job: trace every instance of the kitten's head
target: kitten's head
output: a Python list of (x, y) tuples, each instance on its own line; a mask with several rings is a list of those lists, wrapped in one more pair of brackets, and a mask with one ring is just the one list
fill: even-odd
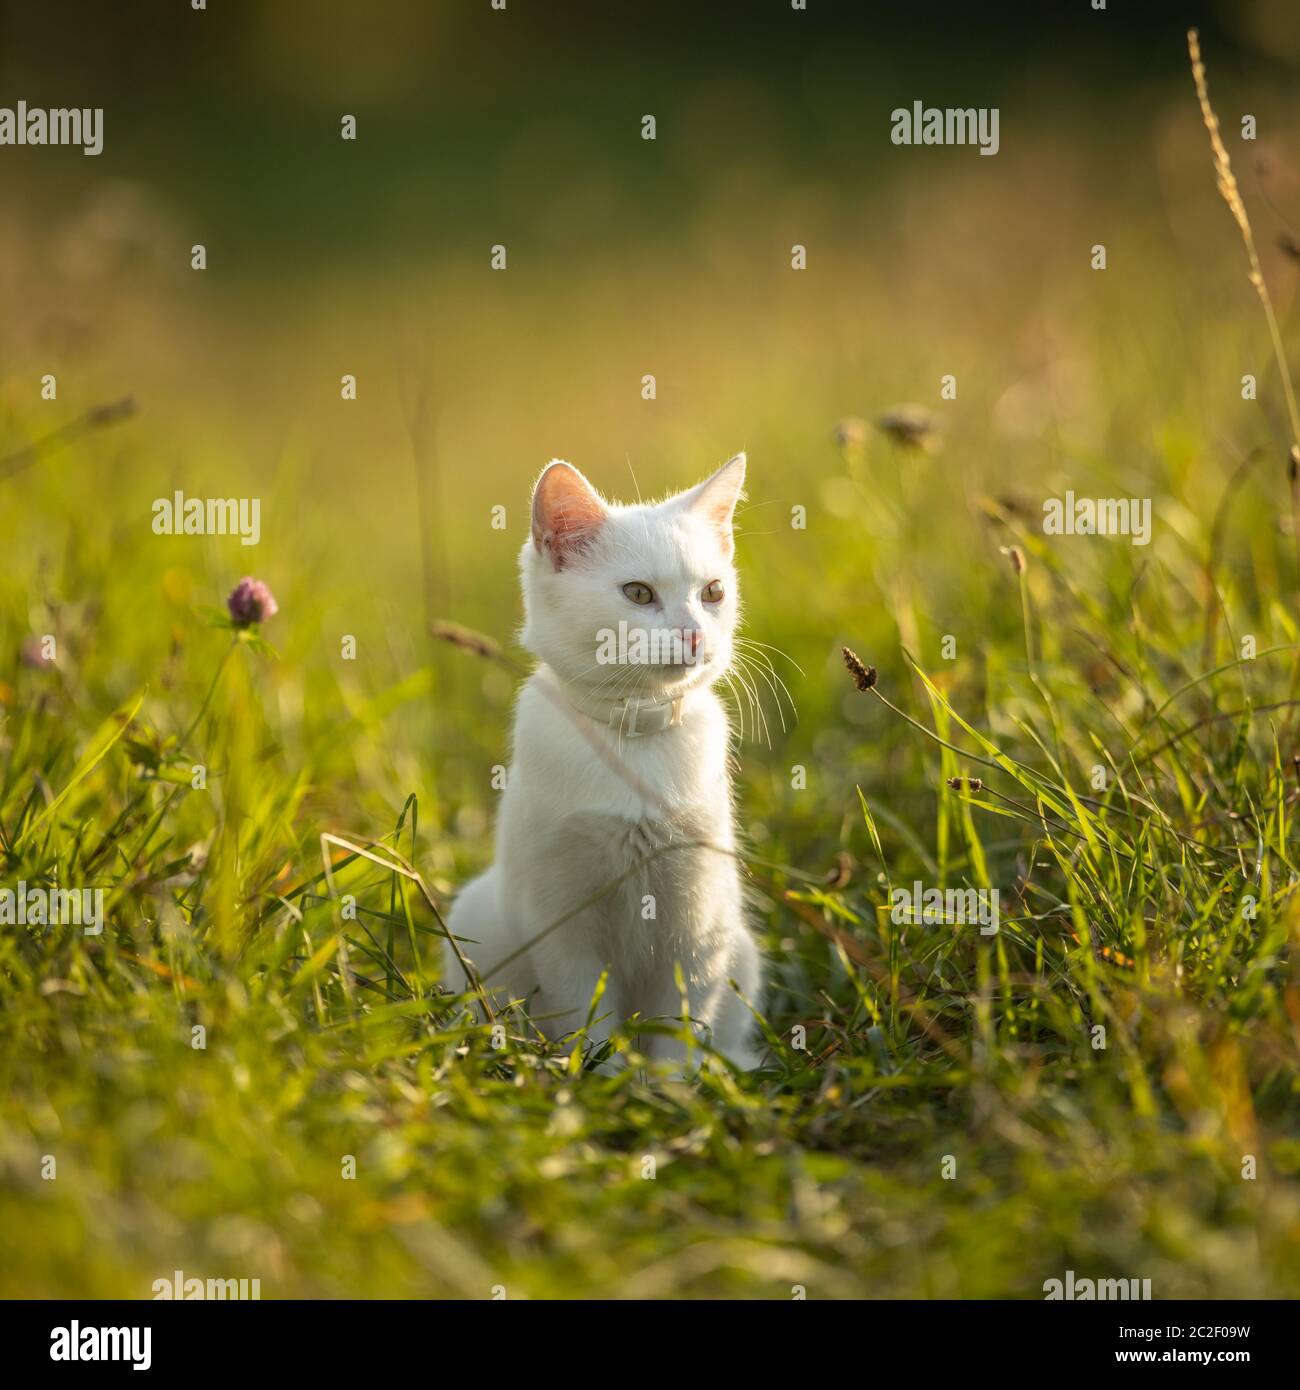
[(521, 642), (563, 678), (609, 697), (668, 698), (719, 679), (730, 663), (739, 607), (731, 525), (745, 476), (745, 455), (740, 453), (697, 487), (656, 504), (622, 506), (605, 502), (575, 467), (555, 460), (544, 470), (533, 491), (531, 535), (520, 556), (526, 617)]

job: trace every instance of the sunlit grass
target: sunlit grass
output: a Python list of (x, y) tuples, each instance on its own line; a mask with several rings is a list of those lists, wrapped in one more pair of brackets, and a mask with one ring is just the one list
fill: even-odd
[[(835, 273), (751, 303), (752, 262), (735, 269), (734, 361), (708, 341), (656, 342), (579, 304), (568, 340), (587, 375), (549, 353), (557, 291), (519, 279), (492, 312), (522, 326), (494, 370), (519, 386), (523, 424), (489, 406), (479, 366), (439, 383), (447, 424), (423, 450), (409, 439), (409, 397), (366, 360), (360, 406), (386, 422), (371, 473), (316, 466), (335, 418), (288, 440), (268, 422), (262, 546), (150, 535), (148, 500), (173, 486), (162, 465), (181, 406), (82, 422), (93, 400), (39, 414), (8, 380), (0, 478), (0, 881), (102, 887), (110, 926), (96, 938), (69, 928), (0, 928), (0, 1292), (140, 1297), (171, 1272), (261, 1279), (263, 1296), (662, 1297), (1040, 1296), (1049, 1277), (1151, 1278), (1155, 1297), (1300, 1295), (1300, 966), (1297, 951), (1300, 651), (1283, 398), (1248, 285), (1235, 301), (1230, 225), (1212, 273), (1125, 269), (1124, 251), (1157, 234), (1116, 204), (1112, 279), (1051, 267), (1064, 288), (1045, 314), (1020, 280), (1015, 303), (964, 304), (971, 266), (922, 220), (903, 264), (881, 269), (840, 248)], [(693, 1081), (597, 1070), (584, 1034), (550, 1046), (519, 1007), (486, 1018), (472, 987), (440, 978), (440, 918), (457, 886), (489, 858), (493, 767), (507, 759), (511, 673), (430, 635), (436, 619), (469, 623), (512, 651), (514, 566), (528, 484), (561, 433), (610, 492), (661, 492), (742, 445), (752, 464), (738, 547), (757, 712), (738, 692), (737, 788), (747, 876), (772, 985), (759, 1010), (769, 1054), (753, 1075), (715, 1066)], [(1064, 492), (1152, 499), (1152, 542), (1044, 535), (1041, 501)], [(891, 886), (997, 888), (1001, 930), (891, 921)], [(253, 641), (211, 621), (233, 583), (250, 570), (272, 583), (282, 610)], [(225, 496), (248, 484), (199, 427), (186, 474)], [(972, 194), (981, 232), (1063, 241), (1057, 206), (1047, 228)], [(926, 447), (875, 424), (906, 384), (936, 419)], [(334, 388), (338, 362), (314, 349), (291, 367)], [(660, 403), (636, 394), (645, 360), (662, 361)], [(1242, 357), (1262, 376), (1258, 405), (1237, 399)], [(630, 271), (602, 265), (600, 288), (616, 300)], [(876, 670), (873, 683), (844, 669), (845, 643)], [(1148, 309), (1138, 332), (1124, 314), (1138, 288)], [(960, 380), (957, 402), (936, 399), (944, 372)], [(1043, 333), (1022, 371), (1011, 346)], [(49, 633), (58, 654), (39, 661), (29, 643)], [(473, 293), (447, 319), (470, 325)], [(512, 527), (488, 529), (498, 500)]]

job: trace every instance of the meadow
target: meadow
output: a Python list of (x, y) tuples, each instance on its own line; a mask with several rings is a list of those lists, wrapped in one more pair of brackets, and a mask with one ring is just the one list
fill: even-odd
[[(190, 231), (136, 188), (65, 206), (53, 234), (14, 208), (0, 227), (6, 319), (0, 330), (0, 882), (102, 888), (105, 930), (6, 925), (0, 933), (0, 1294), (142, 1298), (171, 1273), (261, 1280), (262, 1297), (755, 1298), (1041, 1297), (1050, 1278), (1150, 1278), (1155, 1297), (1300, 1297), (1300, 834), (1300, 574), (1285, 381), (1187, 76), (1081, 146), (1061, 143), (1068, 116), (982, 160), (975, 150), (906, 151), (879, 187), (782, 162), (731, 162), (666, 233), (638, 231), (648, 195), (616, 182), (529, 204), (503, 274), (489, 267), (487, 226), (440, 255), (284, 260), (256, 281), (213, 254), (203, 274), (188, 269)], [(656, 495), (691, 482), (742, 447), (751, 465), (737, 548), (752, 663), (734, 687), (738, 821), (770, 988), (755, 1004), (769, 1048), (761, 1070), (681, 1078), (597, 1070), (585, 1031), (549, 1046), (518, 1007), (489, 1022), (462, 981), (440, 978), (440, 925), (455, 889), (490, 858), (494, 771), (508, 761), (517, 557), (532, 479), (551, 456), (568, 457), (612, 496)], [(1229, 137), (1291, 371), (1297, 368), (1296, 255), (1279, 244), (1300, 183), (1285, 144), (1257, 152)], [(152, 505), (175, 493), (261, 499), (261, 540), (154, 534)], [(1000, 929), (893, 921), (890, 891), (912, 885), (999, 890)], [(1044, 499), (1148, 499), (1150, 539), (1044, 533)], [(244, 574), (267, 582), (280, 610), (256, 630), (231, 628), (224, 599)], [(756, 125), (753, 98), (729, 89), (709, 98), (717, 148)], [(502, 661), (438, 639), (447, 620), (500, 643)], [(532, 132), (504, 165), (526, 182)]]

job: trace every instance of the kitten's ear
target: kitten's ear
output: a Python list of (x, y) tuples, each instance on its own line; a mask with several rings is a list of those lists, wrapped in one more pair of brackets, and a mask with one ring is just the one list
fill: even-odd
[(742, 452), (734, 456), (703, 483), (681, 495), (679, 501), (691, 511), (707, 519), (717, 528), (726, 555), (730, 557), (734, 548), (732, 529), (735, 508), (742, 496), (746, 469), (746, 454)]
[(539, 553), (549, 554), (555, 569), (560, 569), (570, 555), (584, 546), (608, 516), (604, 501), (580, 472), (565, 461), (553, 460), (541, 475), (534, 489), (532, 503), (532, 539)]

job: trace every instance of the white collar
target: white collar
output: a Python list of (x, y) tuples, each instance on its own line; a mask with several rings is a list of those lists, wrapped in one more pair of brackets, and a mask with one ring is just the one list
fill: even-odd
[(682, 727), (685, 716), (687, 693), (662, 702), (630, 696), (614, 700), (584, 697), (572, 686), (552, 674), (552, 679), (568, 703), (599, 725), (605, 726), (617, 737), (636, 738)]

